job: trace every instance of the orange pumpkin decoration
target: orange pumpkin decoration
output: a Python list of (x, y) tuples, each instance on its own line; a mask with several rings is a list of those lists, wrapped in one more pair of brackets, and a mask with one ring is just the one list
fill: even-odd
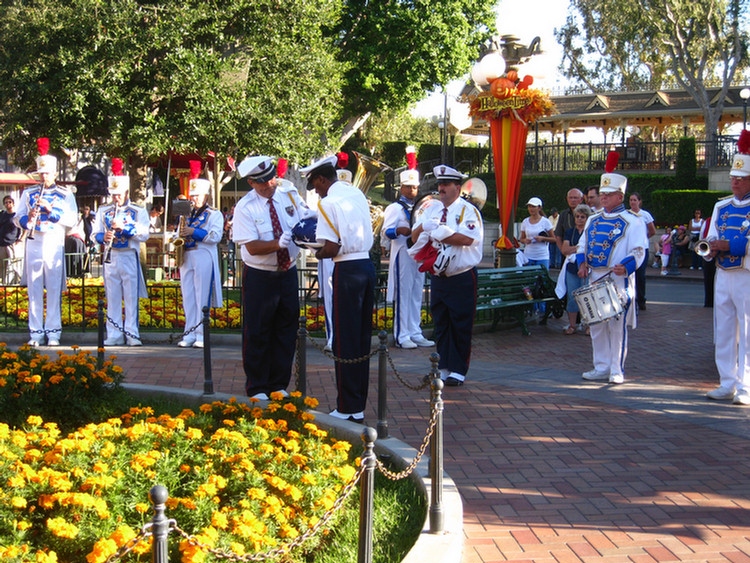
[(492, 82), (491, 89), (493, 96), (500, 99), (508, 97), (512, 91), (515, 87), (515, 83), (510, 80), (506, 78), (499, 78)]
[(517, 71), (513, 70), (507, 71), (506, 78), (509, 80), (515, 83), (518, 79), (518, 75)]

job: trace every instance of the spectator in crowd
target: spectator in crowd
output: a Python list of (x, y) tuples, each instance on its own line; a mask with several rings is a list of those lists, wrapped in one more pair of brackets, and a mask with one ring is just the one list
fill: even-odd
[(672, 228), (668, 226), (664, 228), (664, 233), (661, 237), (658, 244), (661, 269), (661, 275), (664, 276), (668, 275), (668, 269), (670, 262), (672, 239)]
[(591, 209), (593, 214), (594, 213), (598, 212), (602, 209), (600, 199), (600, 189), (599, 185), (592, 185), (587, 188), (586, 193), (586, 202)]
[(163, 223), (162, 216), (164, 212), (164, 207), (160, 204), (154, 204), (151, 209), (149, 213), (149, 221), (150, 225), (149, 230), (152, 233), (158, 233), (162, 232), (163, 228)]
[(6, 195), (3, 199), (3, 204), (5, 208), (0, 214), (0, 281), (5, 285), (15, 285), (21, 282), (21, 271), (20, 267), (23, 257), (22, 243), (20, 240), (22, 232), (20, 228), (15, 222), (15, 204), (12, 196)]
[(113, 200), (112, 204), (99, 207), (92, 232), (95, 240), (103, 246), (105, 295), (107, 299), (107, 337), (104, 342), (105, 346), (117, 346), (121, 345), (142, 346), (139, 334), (139, 299), (147, 297), (147, 290), (140, 262), (140, 244), (148, 239), (148, 214), (145, 208), (129, 202), (129, 176), (122, 174), (123, 160), (114, 157), (111, 168), (112, 174), (109, 178), (109, 191)]
[[(706, 221), (702, 217), (702, 211), (699, 209), (695, 209), (694, 215), (689, 224), (690, 238), (690, 242), (689, 247), (691, 251), (694, 249), (694, 245), (701, 239), (701, 233), (703, 230)], [(698, 255), (694, 252), (692, 252), (692, 260), (690, 268), (691, 270), (698, 269), (702, 269), (704, 261), (701, 256)]]
[[(68, 188), (56, 185), (57, 161), (55, 157), (48, 154), (49, 142), (48, 138), (40, 138), (37, 142), (40, 154), (35, 162), (43, 184), (30, 187), (23, 192), (19, 204), (16, 218), (20, 226), (27, 231), (24, 268), (28, 291), (30, 346), (44, 345), (45, 336), (48, 346), (59, 346), (62, 332), (61, 315), (62, 292), (66, 286), (64, 267), (64, 252), (65, 230), (77, 221), (78, 211), (75, 197)], [(46, 309), (44, 302), (46, 289)]]
[(638, 311), (646, 311), (646, 272), (649, 262), (649, 256), (650, 238), (655, 235), (656, 231), (653, 216), (647, 211), (641, 208), (642, 198), (638, 192), (632, 192), (629, 197), (630, 211), (644, 222), (646, 229), (647, 238), (644, 244), (645, 254), (644, 260), (636, 272), (636, 300)]
[(306, 175), (309, 187), (313, 188), (320, 198), (318, 205), (319, 215), (315, 237), (324, 244), (314, 255), (319, 259), (331, 258), (334, 264), (332, 276), (333, 316), (333, 332), (332, 351), (336, 357), (345, 360), (363, 360), (354, 362), (336, 361), (335, 366), (336, 384), (338, 392), (336, 408), (329, 414), (337, 418), (363, 423), (368, 394), (369, 378), (369, 354), (371, 346), (372, 312), (374, 303), (375, 271), (369, 253), (374, 241), (369, 205), (363, 193), (348, 182), (339, 179), (336, 169), (337, 157), (333, 155), (316, 162), (300, 170)]
[(686, 225), (678, 225), (673, 233), (672, 238), (672, 269), (671, 273), (674, 275), (679, 275), (679, 269), (683, 266), (681, 258), (689, 252), (690, 236), (687, 234)]
[[(528, 217), (523, 220), (520, 229), (520, 242), (525, 245), (523, 252), (529, 265), (542, 265), (549, 270), (549, 242), (556, 243), (551, 222), (543, 214), (542, 208), (543, 202), (539, 197), (532, 197), (527, 203)], [(534, 304), (534, 310), (539, 314), (543, 314), (546, 308), (546, 303), (538, 304)]]
[(750, 131), (743, 129), (738, 143), (739, 153), (734, 157), (730, 174), (733, 197), (721, 199), (715, 204), (708, 233), (710, 252), (705, 258), (717, 261), (714, 304), (714, 326), (715, 360), (721, 385), (707, 393), (707, 398), (715, 400), (730, 400), (739, 405), (750, 405), (750, 292), (750, 263), (748, 259), (748, 240), (750, 236), (750, 149)]
[(559, 281), (564, 283), (564, 290), (558, 282), (558, 296), (567, 295), (567, 302), (566, 309), (570, 323), (565, 329), (565, 335), (572, 335), (581, 328), (576, 324), (579, 316), (579, 309), (573, 293), (585, 284), (587, 280), (578, 276), (578, 266), (576, 262), (576, 256), (579, 240), (584, 231), (585, 224), (592, 212), (589, 206), (585, 204), (581, 204), (576, 207), (574, 215), (576, 225), (565, 233), (562, 253), (565, 257), (564, 268), (560, 275)]
[[(434, 332), (439, 360), (438, 366), (441, 378), (447, 386), (462, 386), (469, 368), (473, 324), (477, 295), (477, 267), (482, 257), (483, 227), (481, 215), (475, 206), (460, 196), (461, 185), (466, 176), (449, 166), (439, 165), (432, 170), (437, 182), (440, 202), (430, 205), (422, 214), (418, 224), (413, 230), (411, 240), (415, 243), (409, 253), (418, 260), (423, 251), (432, 255), (431, 310), (435, 328)], [(428, 263), (423, 259), (422, 268)]]
[(81, 214), (79, 220), (71, 227), (67, 231), (65, 242), (66, 264), (66, 272), (70, 277), (77, 278), (83, 277), (88, 265), (85, 240), (84, 222)]
[(555, 229), (554, 234), (558, 248), (561, 252), (563, 245), (564, 233), (575, 226), (574, 213), (575, 208), (583, 201), (583, 192), (577, 188), (573, 188), (567, 192), (566, 198), (568, 207), (560, 213), (557, 225)]
[[(550, 268), (560, 268), (562, 260), (560, 250), (557, 246), (555, 238), (555, 243), (549, 245), (550, 261)], [(548, 218), (553, 227), (551, 233), (553, 236), (559, 219), (559, 213), (556, 207), (552, 207)]]
[(243, 324), (242, 345), (243, 365), (246, 377), (245, 391), (249, 397), (267, 401), (271, 392), (285, 392), (291, 378), (299, 315), (298, 277), (296, 263), (299, 248), (292, 241), (291, 228), (302, 219), (313, 215), (294, 187), (278, 186), (277, 168), (269, 156), (249, 156), (237, 166), (238, 174), (246, 179), (252, 189), (236, 205), (233, 223), (233, 240), (239, 247), (244, 264), (243, 283)]

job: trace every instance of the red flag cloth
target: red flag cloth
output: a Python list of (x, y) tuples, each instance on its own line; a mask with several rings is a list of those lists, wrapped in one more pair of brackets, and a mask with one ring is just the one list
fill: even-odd
[(417, 268), (421, 272), (431, 272), (438, 255), (438, 251), (432, 244), (428, 243), (423, 246), (414, 256), (414, 259), (421, 265)]
[(509, 115), (503, 117), (490, 120), (490, 130), (495, 168), (495, 175), (497, 190), (497, 205), (503, 230), (503, 236), (498, 239), (496, 246), (501, 249), (513, 249), (517, 244), (512, 235), (520, 187), (520, 183), (525, 155), (526, 138), (528, 129), (527, 125), (513, 116)]

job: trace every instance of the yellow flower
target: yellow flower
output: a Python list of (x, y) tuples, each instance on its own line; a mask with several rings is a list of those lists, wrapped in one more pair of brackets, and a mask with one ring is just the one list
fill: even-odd
[(79, 532), (78, 528), (73, 524), (67, 522), (62, 518), (49, 518), (47, 521), (47, 528), (56, 536), (71, 539), (75, 538)]
[(88, 563), (105, 563), (109, 557), (117, 551), (117, 545), (112, 539), (100, 539), (95, 544), (91, 552), (86, 557)]
[(14, 508), (18, 509), (22, 509), (26, 508), (27, 504), (27, 502), (25, 498), (16, 496), (11, 499), (11, 505)]
[(43, 419), (40, 417), (35, 415), (31, 415), (27, 418), (27, 422), (29, 425), (36, 426), (41, 426), (43, 423)]

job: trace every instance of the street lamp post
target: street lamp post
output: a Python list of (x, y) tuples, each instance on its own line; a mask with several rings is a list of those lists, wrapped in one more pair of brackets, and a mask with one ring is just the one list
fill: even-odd
[(750, 97), (750, 88), (743, 88), (739, 93), (740, 98), (743, 100), (743, 130), (746, 129), (747, 123), (747, 112), (748, 100)]

